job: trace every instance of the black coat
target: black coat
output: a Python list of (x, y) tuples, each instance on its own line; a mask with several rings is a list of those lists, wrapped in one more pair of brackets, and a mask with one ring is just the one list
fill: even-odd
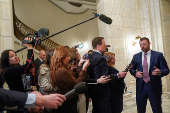
[(32, 81), (32, 85), (38, 85), (38, 82), (39, 70), (40, 65), (44, 63), (44, 60), (42, 63), (41, 61), (38, 57), (34, 62), (35, 72), (36, 76), (32, 76), (32, 80), (30, 81)]
[[(3, 75), (4, 79), (8, 85), (10, 90), (20, 91), (22, 92), (26, 91), (24, 89), (21, 75), (25, 73), (25, 69), (27, 74), (29, 71), (27, 71), (33, 67), (33, 66), (34, 65), (30, 64), (29, 63), (27, 60), (25, 65), (18, 66), (14, 66), (16, 67), (12, 66), (10, 67), (5, 70)], [(33, 54), (33, 50), (31, 49), (28, 50), (27, 59), (31, 59), (31, 56), (32, 58), (32, 64), (34, 60), (34, 55), (33, 58), (32, 55)]]
[(34, 62), (34, 66), (36, 71), (40, 69), (39, 68), (42, 63), (40, 59), (38, 57)]
[[(100, 53), (94, 51), (90, 57), (90, 64), (88, 68), (88, 74), (90, 79), (99, 79), (101, 76), (106, 75), (107, 77), (108, 73), (108, 68), (106, 60)], [(109, 83), (104, 83), (106, 84), (89, 85), (89, 90), (88, 88), (89, 95), (93, 100), (94, 101), (109, 101), (110, 98)], [(113, 76), (117, 76), (116, 74)]]
[[(110, 101), (111, 105), (112, 113), (121, 113), (123, 109), (123, 96), (125, 85), (124, 78), (120, 78), (117, 80), (113, 81), (109, 81), (110, 97)], [(109, 66), (108, 67), (108, 74), (115, 74), (119, 73), (119, 71), (113, 67)]]

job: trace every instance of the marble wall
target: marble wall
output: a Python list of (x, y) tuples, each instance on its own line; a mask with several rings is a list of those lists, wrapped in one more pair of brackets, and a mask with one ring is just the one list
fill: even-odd
[[(16, 16), (25, 24), (29, 26), (31, 28), (35, 30), (45, 27), (49, 29), (49, 35), (51, 35), (61, 31), (72, 26), (91, 18), (94, 17), (93, 12), (96, 12), (96, 10), (92, 10), (90, 9), (84, 13), (80, 14), (68, 14), (66, 13), (58, 7), (53, 4), (47, 0), (14, 0), (14, 4)], [(52, 37), (50, 39), (54, 41), (60, 45), (67, 45), (71, 47), (78, 44), (83, 43), (84, 43), (84, 47), (82, 49), (78, 49), (79, 53), (82, 55), (92, 48), (92, 39), (97, 36), (99, 35), (98, 32), (98, 28), (97, 19), (95, 19), (81, 25), (75, 27)], [(37, 6), (38, 3), (38, 8)]]
[[(156, 51), (163, 52), (168, 63), (170, 60), (168, 54), (168, 44), (169, 40), (168, 40), (169, 32), (167, 32), (170, 28), (168, 23), (169, 23), (168, 17), (170, 11), (169, 6), (170, 5), (168, 0), (97, 0), (97, 13), (101, 14), (105, 14), (106, 16), (111, 17), (113, 21), (111, 25), (108, 25), (98, 20), (99, 32), (100, 36), (101, 36), (105, 37), (106, 43), (111, 45), (111, 46), (108, 51), (114, 52), (116, 55), (116, 62), (115, 67), (119, 70), (124, 70), (125, 66), (130, 62), (134, 54), (140, 52), (139, 40), (134, 39), (139, 35), (141, 37), (147, 37), (150, 39), (151, 43), (151, 49)], [(128, 90), (135, 94), (136, 87), (135, 84), (135, 78), (128, 73), (125, 79), (126, 85), (128, 86)], [(163, 80), (163, 89), (168, 92), (168, 85), (169, 77), (163, 77), (162, 82)], [(135, 47), (131, 44), (135, 42)]]
[(12, 1), (10, 0), (0, 0), (0, 55), (2, 51), (6, 49), (13, 49), (14, 47), (14, 43), (13, 36), (14, 38), (13, 29), (13, 18), (12, 13), (13, 15), (12, 10)]
[[(135, 41), (135, 37), (138, 35), (140, 35), (139, 32), (139, 22), (137, 12), (137, 8), (136, 1), (134, 0), (97, 0), (97, 12), (100, 14), (104, 14), (109, 17), (111, 17), (113, 21), (111, 25), (108, 25), (100, 21), (98, 21), (99, 31), (99, 35), (105, 37), (106, 43), (107, 44), (111, 45), (111, 48), (110, 46), (109, 51), (114, 52), (116, 56), (116, 62), (115, 66), (118, 70), (122, 70), (123, 71), (128, 63), (130, 62), (134, 54), (141, 50), (140, 49), (137, 43), (135, 48), (132, 44), (132, 41)], [(133, 93), (135, 93), (135, 80), (133, 76), (132, 76), (128, 73), (125, 79), (126, 85), (128, 86), (128, 90), (132, 92)]]
[[(163, 48), (164, 46), (164, 54), (168, 64), (170, 67), (170, 48), (169, 50), (170, 46), (170, 0), (160, 0), (161, 8), (160, 6), (161, 14), (161, 19), (162, 25), (161, 23), (162, 30), (163, 44), (164, 42)], [(163, 84), (167, 84), (165, 85), (164, 85), (165, 87), (166, 85), (165, 90), (170, 91), (170, 76), (167, 76), (163, 78)]]

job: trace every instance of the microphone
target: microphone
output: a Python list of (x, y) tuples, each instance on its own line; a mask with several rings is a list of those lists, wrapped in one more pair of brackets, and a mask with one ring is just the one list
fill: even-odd
[(135, 63), (135, 60), (133, 59), (128, 66), (124, 71), (124, 72), (128, 72), (128, 70), (131, 66), (131, 65)]
[(73, 94), (77, 93), (75, 94), (77, 94), (84, 90), (86, 86), (84, 82), (80, 82), (76, 84), (73, 89), (64, 95), (66, 98), (67, 98)]
[(112, 23), (112, 19), (102, 14), (98, 15), (100, 14), (94, 13), (96, 16), (99, 16), (99, 19), (103, 22), (107, 24), (111, 24)]
[(40, 28), (38, 32), (38, 36), (40, 37), (44, 37), (49, 35), (49, 29), (45, 28)]

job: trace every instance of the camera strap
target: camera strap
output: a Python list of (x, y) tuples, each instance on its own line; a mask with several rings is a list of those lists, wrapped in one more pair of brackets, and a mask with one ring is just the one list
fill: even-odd
[(34, 63), (32, 60), (34, 54), (36, 43), (37, 45), (38, 39), (39, 38), (37, 38), (33, 51), (33, 53), (31, 57), (31, 59), (28, 59), (25, 61), (29, 62), (29, 63), (26, 68), (24, 74), (26, 74), (26, 72), (30, 64), (32, 64), (34, 69), (34, 73), (35, 72)]

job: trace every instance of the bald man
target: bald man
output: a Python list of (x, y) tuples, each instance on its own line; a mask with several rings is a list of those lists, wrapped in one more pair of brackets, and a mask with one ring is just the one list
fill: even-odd
[(36, 60), (34, 60), (35, 74), (37, 76), (33, 76), (32, 79), (32, 85), (36, 86), (36, 87), (39, 92), (38, 78), (39, 75), (38, 72), (40, 65), (44, 63), (45, 61), (46, 54), (44, 50), (40, 50), (39, 55)]

